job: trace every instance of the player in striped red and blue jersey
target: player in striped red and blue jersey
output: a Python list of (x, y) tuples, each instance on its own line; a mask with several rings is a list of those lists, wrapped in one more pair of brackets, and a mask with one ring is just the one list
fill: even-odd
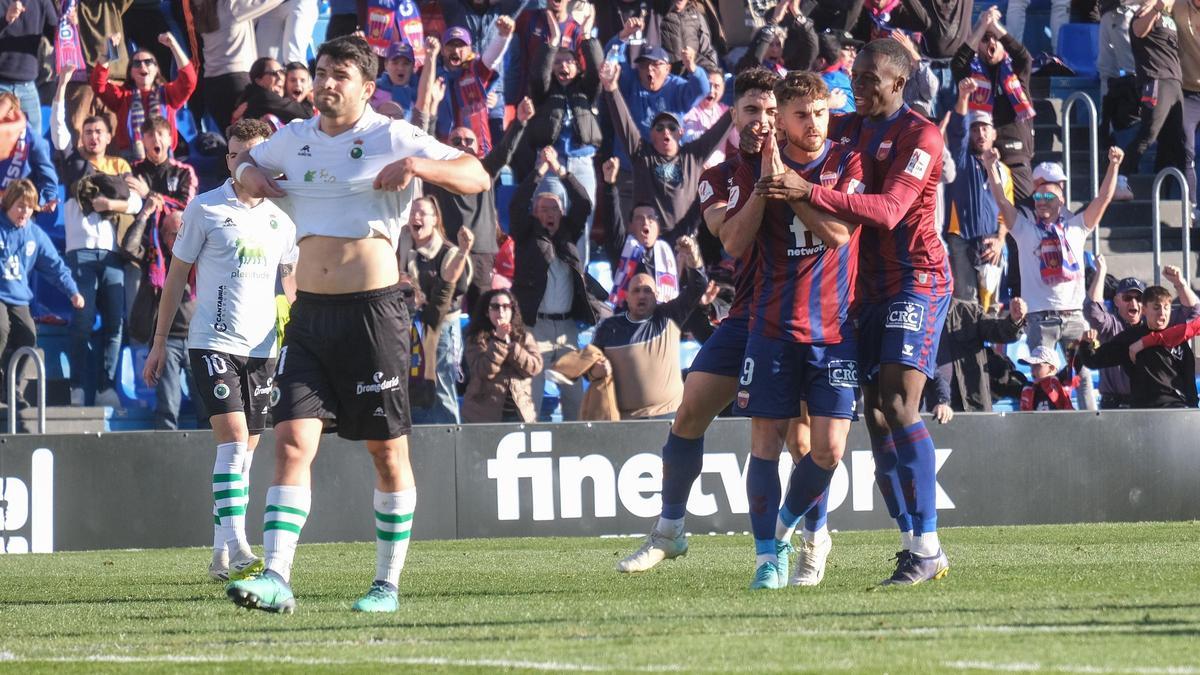
[[(756, 569), (751, 588), (779, 588), (787, 584), (787, 540), (800, 517), (822, 501), (843, 452), (851, 421), (855, 419), (858, 390), (854, 331), (848, 320), (858, 258), (856, 227), (804, 204), (765, 196), (755, 188), (763, 175), (803, 177), (833, 189), (852, 191), (861, 189), (861, 166), (857, 154), (847, 147), (827, 141), (828, 89), (821, 77), (809, 72), (793, 72), (775, 87), (780, 108), (777, 121), (786, 143), (782, 152), (772, 137), (765, 143), (761, 162), (740, 164), (731, 182), (724, 242), (729, 253), (737, 255), (751, 245), (760, 259), (754, 273), (750, 330), (735, 411), (751, 417), (751, 457), (746, 480), (756, 552)], [(789, 420), (799, 414), (802, 402), (808, 403), (811, 451), (795, 465), (781, 509), (778, 464)], [(806, 519), (803, 550), (791, 583), (810, 586), (821, 581), (831, 541), (823, 523), (812, 529)]]
[(866, 418), (875, 458), (877, 484), (903, 534), (895, 572), (883, 583), (909, 585), (943, 577), (949, 569), (936, 532), (936, 463), (933, 443), (919, 413), (920, 397), (928, 378), (933, 376), (938, 343), (951, 295), (952, 281), (946, 252), (939, 239), (934, 218), (936, 188), (941, 174), (943, 139), (937, 127), (904, 104), (903, 91), (912, 63), (906, 50), (893, 39), (880, 39), (867, 44), (853, 66), (853, 88), (858, 112), (839, 119), (832, 136), (857, 148), (862, 156), (866, 194), (848, 194), (800, 180), (787, 185), (775, 177), (764, 181), (767, 194), (808, 200), (812, 206), (862, 226), (857, 297), (855, 307)]

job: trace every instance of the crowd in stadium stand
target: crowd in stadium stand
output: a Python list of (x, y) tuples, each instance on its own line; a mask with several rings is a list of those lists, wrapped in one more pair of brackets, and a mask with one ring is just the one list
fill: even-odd
[[(225, 128), (241, 118), (263, 119), (275, 128), (313, 116), (311, 58), (320, 39), (361, 32), (380, 55), (373, 106), (481, 159), (495, 189), (466, 197), (429, 185), (414, 203), (396, 257), (421, 339), (414, 341), (413, 419), (426, 423), (671, 417), (682, 390), (681, 344), (704, 341), (724, 316), (732, 298), (731, 260), (705, 226), (698, 189), (702, 171), (741, 151), (729, 108), (733, 77), (745, 69), (814, 70), (828, 83), (832, 112), (855, 110), (851, 70), (858, 49), (872, 39), (896, 39), (917, 63), (904, 91), (907, 104), (941, 125), (945, 139), (940, 216), (956, 289), (925, 407), (943, 422), (957, 411), (990, 411), (998, 398), (1017, 399), (1021, 410), (1197, 406), (1193, 353), (1184, 338), (1155, 334), (1200, 317), (1200, 301), (1176, 266), (1162, 270), (1172, 288), (1108, 277), (1105, 259), (1084, 250), (1112, 201), (1134, 199), (1128, 179), (1153, 145), (1155, 169), (1179, 167), (1195, 196), (1195, 143), (1200, 114), (1200, 8), (1191, 0), (1051, 0), (1050, 36), (1067, 22), (1099, 22), (1102, 125), (1100, 191), (1076, 212), (1067, 207), (1063, 166), (1048, 161), (1034, 165), (1033, 55), (1025, 46), (1027, 0), (1008, 1), (1007, 13), (969, 0), (785, 0), (724, 17), (736, 3), (713, 0), (182, 0), (0, 0), (0, 235), (4, 272), (0, 285), (2, 365), (17, 347), (36, 344), (37, 330), (31, 276), (35, 269), (69, 299), (70, 404), (122, 406), (116, 390), (121, 346), (147, 343), (183, 209), (196, 194), (227, 179)], [(190, 307), (186, 293), (168, 341), (171, 358), (158, 386), (154, 425), (174, 429), (179, 423)], [(1024, 339), (1032, 378), (1011, 363), (1003, 346)], [(746, 45), (728, 37), (749, 16), (757, 25)], [(1089, 367), (1101, 368), (1097, 398)]]

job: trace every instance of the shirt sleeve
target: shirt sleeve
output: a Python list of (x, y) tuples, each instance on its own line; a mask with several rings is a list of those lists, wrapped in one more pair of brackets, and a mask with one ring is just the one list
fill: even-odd
[(299, 253), (296, 238), (296, 227), (293, 221), (281, 210), (277, 210), (277, 216), (280, 221), (285, 238), (283, 244), (280, 264), (295, 264), (298, 260)]
[(847, 194), (862, 194), (866, 188), (863, 182), (863, 172), (860, 154), (849, 150), (842, 171), (834, 189)]
[(748, 163), (740, 163), (728, 182), (728, 192), (726, 208), (726, 222), (740, 212), (748, 201), (754, 186), (755, 178), (752, 170)]
[(1145, 347), (1160, 347), (1173, 348), (1194, 337), (1200, 333), (1200, 318), (1184, 323), (1175, 325), (1160, 331), (1152, 331), (1141, 339)]
[(433, 137), (410, 123), (400, 120), (392, 121), (390, 129), (392, 140), (393, 153), (397, 158), (414, 157), (437, 160), (452, 160), (464, 156), (462, 152), (438, 141)]
[(194, 201), (185, 208), (182, 217), (182, 223), (172, 250), (172, 255), (184, 263), (194, 264), (197, 259), (206, 239), (205, 222), (203, 211), (198, 202)]
[(698, 185), (698, 196), (700, 200), (700, 209), (702, 214), (715, 204), (728, 201), (729, 191), (729, 181), (719, 166), (714, 166), (704, 171), (701, 175)]
[(858, 222), (865, 226), (886, 229), (892, 229), (898, 226), (920, 196), (935, 170), (940, 173), (944, 144), (938, 128), (931, 124), (923, 124), (917, 128), (905, 131), (898, 137), (895, 159), (890, 166), (878, 194), (860, 194), (852, 195), (814, 185), (810, 198), (813, 205), (847, 221)]
[(278, 131), (266, 140), (252, 147), (249, 152), (250, 156), (259, 167), (276, 174), (284, 172), (284, 155), (287, 149), (288, 141), (294, 138), (294, 133), (289, 125)]

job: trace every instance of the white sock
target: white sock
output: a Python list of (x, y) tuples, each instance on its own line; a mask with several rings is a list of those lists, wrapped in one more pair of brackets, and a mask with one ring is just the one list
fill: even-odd
[(811, 531), (806, 528), (801, 528), (801, 535), (803, 540), (807, 543), (813, 544), (818, 542), (822, 542), (830, 539), (830, 535), (827, 526), (823, 525), (818, 531)]
[(279, 574), (285, 581), (290, 582), (290, 574), (300, 533), (308, 515), (311, 504), (311, 491), (309, 487), (277, 485), (269, 488), (267, 493), (264, 531), (265, 567)]
[(914, 543), (914, 536), (911, 530), (900, 532), (901, 549), (907, 551), (912, 551)]
[(415, 487), (399, 492), (382, 492), (375, 489), (373, 501), (377, 534), (377, 562), (376, 581), (386, 581), (394, 586), (398, 586), (399, 577), (404, 564), (410, 540), (412, 522), (416, 501), (416, 489)]
[(769, 554), (756, 554), (756, 564), (755, 562), (756, 569), (766, 562), (778, 563), (778, 556), (774, 553)]
[(937, 532), (929, 532), (913, 538), (913, 548), (911, 549), (913, 553), (922, 557), (931, 557), (937, 554), (940, 549), (940, 544)]
[(220, 521), (216, 528), (214, 539), (214, 552), (216, 552), (216, 539), (220, 539), (222, 549), (227, 549), (236, 554), (238, 550), (237, 531), (241, 530), (241, 540), (245, 540), (244, 527), (246, 500), (246, 491), (241, 470), (244, 455), (247, 447), (245, 443), (234, 442), (218, 444), (212, 474), (212, 485), (215, 513)]
[(795, 524), (789, 526), (780, 518), (778, 517), (776, 527), (776, 540), (784, 542), (790, 542), (794, 533), (796, 526)]
[[(232, 558), (244, 559), (253, 555), (246, 535), (245, 518), (245, 511), (240, 515), (233, 516), (233, 528), (229, 534), (230, 540), (227, 547)], [(242, 485), (244, 494), (240, 502), (243, 509), (248, 508), (250, 483), (250, 469), (255, 453), (246, 449), (240, 455), (241, 463)], [(244, 443), (242, 448), (247, 448)]]
[(223, 557), (227, 560), (227, 543), (226, 530), (222, 527), (220, 518), (217, 514), (217, 508), (215, 502), (212, 509), (214, 521), (213, 534), (214, 532), (213, 543), (213, 561), (219, 560)]
[(684, 531), (684, 518), (674, 519), (668, 519), (660, 516), (653, 530), (658, 533), (668, 538), (674, 539), (682, 535)]

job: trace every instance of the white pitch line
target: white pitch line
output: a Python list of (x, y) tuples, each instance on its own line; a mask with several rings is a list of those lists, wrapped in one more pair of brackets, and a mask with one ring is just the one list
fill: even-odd
[(177, 655), (143, 656), (107, 655), (101, 654), (76, 657), (20, 658), (10, 652), (2, 652), (0, 660), (19, 662), (90, 663), (119, 663), (123, 664), (146, 663), (195, 663), (200, 664), (249, 662), (315, 666), (367, 666), (379, 664), (466, 667), (507, 668), (559, 672), (600, 672), (618, 670), (644, 672), (676, 672), (684, 669), (680, 666), (652, 666), (630, 667), (622, 665), (608, 666), (560, 662), (546, 662), (494, 659), (458, 659), (438, 657), (384, 657), (365, 659), (305, 658), (284, 656), (268, 658), (250, 656), (242, 657), (211, 655)]
[(1144, 667), (1112, 667), (1075, 664), (1057, 665), (1034, 663), (1000, 663), (977, 661), (952, 661), (941, 664), (947, 667), (960, 670), (983, 670), (1005, 672), (1048, 672), (1077, 673), (1089, 675), (1117, 675), (1121, 674), (1140, 675), (1193, 675), (1200, 674), (1200, 668), (1189, 666)]

